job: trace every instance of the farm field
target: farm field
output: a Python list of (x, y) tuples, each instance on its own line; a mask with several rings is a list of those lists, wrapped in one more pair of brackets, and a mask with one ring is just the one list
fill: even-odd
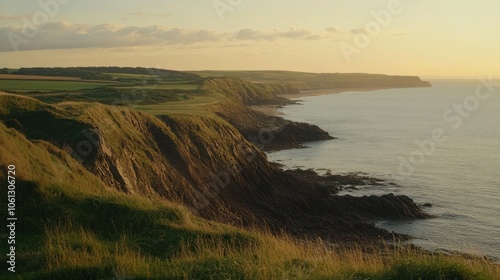
[(216, 98), (205, 96), (195, 97), (195, 98), (183, 101), (178, 101), (159, 104), (151, 105), (139, 105), (133, 106), (133, 109), (145, 112), (154, 115), (181, 114), (190, 114), (202, 116), (206, 116), (211, 113), (207, 110), (207, 106), (214, 104), (218, 102)]
[[(199, 85), (198, 84), (190, 83), (163, 83), (159, 84), (155, 84), (142, 86), (136, 86), (128, 87), (126, 88), (143, 89), (166, 89), (170, 90), (174, 89), (187, 90), (195, 90), (199, 89)], [(121, 87), (116, 87), (119, 88)]]
[(77, 90), (95, 88), (111, 85), (108, 83), (89, 82), (81, 81), (53, 81), (31, 80), (0, 80), (0, 90), (58, 90)]
[(293, 82), (298, 82), (313, 78), (320, 74), (314, 73), (297, 72), (289, 71), (242, 71), (234, 70), (226, 71), (210, 70), (208, 71), (192, 71), (191, 73), (199, 75), (204, 78), (211, 77), (233, 77), (248, 80), (254, 82)]
[(81, 81), (82, 79), (78, 77), (71, 77), (51, 76), (44, 76), (26, 75), (6, 74), (0, 74), (0, 80), (6, 79), (7, 80), (43, 80), (64, 81)]
[(150, 79), (157, 78), (160, 76), (156, 75), (137, 74), (131, 73), (102, 73), (103, 75), (110, 76), (116, 79), (121, 78), (141, 79)]

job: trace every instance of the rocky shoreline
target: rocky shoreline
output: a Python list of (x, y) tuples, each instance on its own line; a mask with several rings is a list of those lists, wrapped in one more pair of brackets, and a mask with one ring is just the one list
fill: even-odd
[[(329, 217), (330, 221), (321, 226), (309, 224), (306, 220), (302, 222), (298, 233), (308, 236), (331, 236), (342, 237), (343, 244), (347, 246), (353, 242), (368, 245), (378, 244), (382, 239), (386, 241), (392, 238), (403, 240), (411, 239), (412, 237), (375, 227), (374, 223), (378, 220), (384, 219), (393, 220), (424, 219), (433, 218), (423, 210), (428, 204), (419, 205), (406, 195), (395, 195), (391, 193), (380, 196), (368, 196), (354, 197), (350, 195), (339, 195), (340, 191), (361, 186), (375, 186), (394, 185), (394, 183), (362, 174), (332, 174), (328, 172), (324, 175), (319, 175), (316, 171), (303, 169), (287, 170), (279, 163), (270, 163), (286, 176), (294, 180), (306, 182), (314, 186), (329, 197), (327, 204), (333, 205), (335, 214)], [(273, 137), (269, 143), (256, 143), (255, 139), (250, 139), (265, 152), (287, 149), (304, 148), (303, 144), (307, 142), (329, 140), (336, 139), (316, 126), (288, 121), (277, 115), (272, 115), (272, 110), (264, 113), (260, 110), (255, 111), (254, 106), (251, 115), (267, 122), (267, 127), (276, 127), (272, 131)], [(241, 126), (236, 122), (231, 123), (244, 134), (257, 131), (264, 126), (255, 126), (251, 129), (241, 130)], [(348, 234), (336, 231), (341, 230), (351, 229)], [(268, 105), (274, 108), (281, 108), (281, 105)], [(326, 213), (317, 213), (324, 218)], [(317, 204), (326, 204), (318, 200)], [(296, 129), (288, 129), (292, 126)]]

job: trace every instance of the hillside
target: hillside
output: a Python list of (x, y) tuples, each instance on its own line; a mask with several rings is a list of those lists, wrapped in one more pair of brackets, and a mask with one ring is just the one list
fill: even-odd
[(22, 68), (7, 72), (3, 74), (42, 76), (77, 77), (81, 79), (94, 80), (114, 80), (115, 78), (126, 80), (132, 78), (147, 78), (150, 82), (173, 81), (199, 81), (200, 77), (194, 74), (178, 71), (154, 68), (134, 67), (54, 67), (36, 67), (32, 68)]
[[(353, 209), (352, 199), (325, 196), (327, 190), (286, 176), (279, 170), (271, 166), (262, 152), (243, 138), (237, 130), (218, 118), (190, 116), (162, 116), (157, 118), (131, 110), (97, 104), (85, 104), (71, 103), (51, 106), (32, 99), (11, 95), (0, 95), (2, 107), (9, 108), (9, 112), (1, 116), (2, 121), (8, 126), (24, 133), (27, 138), (33, 141), (41, 140), (48, 141), (78, 158), (88, 170), (97, 176), (107, 185), (125, 193), (164, 199), (182, 204), (198, 212), (202, 217), (232, 224), (252, 226), (260, 224), (282, 229), (290, 228), (290, 232), (304, 232), (300, 223), (316, 224), (317, 228), (328, 228), (331, 234), (344, 235), (347, 226), (374, 227), (364, 223), (362, 219), (348, 215), (349, 210), (361, 214), (363, 209)], [(425, 217), (411, 200), (395, 198), (393, 217), (410, 216)], [(337, 221), (329, 227), (325, 224), (328, 219)], [(91, 144), (83, 153), (82, 143)], [(371, 231), (361, 230), (359, 235), (371, 234)], [(60, 129), (63, 125), (71, 126), (72, 130)], [(391, 198), (380, 199), (382, 204), (387, 200), (389, 206)], [(41, 123), (32, 123), (31, 117), (35, 118)], [(384, 231), (377, 230), (377, 235)]]
[(286, 71), (215, 71), (193, 71), (191, 73), (205, 77), (230, 77), (242, 79), (256, 83), (286, 83), (293, 84), (297, 89), (304, 90), (336, 89), (361, 88), (382, 88), (405, 87), (427, 87), (431, 86), (429, 82), (423, 81), (418, 76), (396, 76), (376, 74), (352, 73), (313, 73)]
[(249, 105), (267, 104), (280, 105), (290, 104), (294, 102), (278, 96), (285, 94), (294, 94), (298, 92), (297, 88), (290, 84), (254, 84), (244, 80), (229, 78), (213, 78), (204, 82), (201, 88), (206, 93), (219, 97), (222, 101), (209, 108), (215, 114), (228, 122), (234, 127), (249, 141), (266, 151), (290, 148), (301, 148), (303, 143), (322, 140), (330, 140), (335, 138), (316, 126), (308, 124), (289, 121), (279, 117), (268, 116), (250, 109)]
[[(311, 241), (304, 245), (284, 236), (278, 238), (265, 234), (248, 231), (205, 220), (195, 216), (183, 206), (163, 200), (125, 194), (105, 185), (101, 180), (63, 151), (45, 141), (30, 141), (20, 133), (0, 123), (0, 164), (3, 171), (7, 164), (16, 164), (16, 215), (19, 219), (16, 226), (16, 247), (15, 274), (3, 269), (0, 274), (1, 279), (201, 279), (268, 279), (318, 277), (330, 276), (352, 279), (369, 275), (383, 279), (390, 275), (394, 280), (424, 268), (434, 275), (445, 272), (468, 276), (480, 274), (491, 278), (496, 269), (483, 260), (477, 259), (467, 263), (458, 258), (433, 257), (414, 251), (387, 250), (387, 254), (405, 254), (398, 262), (386, 263), (381, 256), (374, 255), (370, 260), (363, 261), (365, 253), (360, 250), (345, 250), (332, 254), (323, 241)], [(6, 182), (6, 173), (0, 172), (0, 181)], [(1, 242), (1, 252), (7, 252), (6, 243)], [(6, 189), (2, 187), (1, 194), (5, 197)], [(438, 269), (432, 264), (437, 262), (441, 263)]]
[[(114, 106), (96, 102), (69, 101), (49, 103), (24, 95), (0, 93), (0, 168), (5, 171), (9, 165), (16, 165), (16, 214), (19, 220), (16, 230), (17, 273), (23, 279), (103, 279), (127, 277), (138, 279), (264, 279), (339, 277), (349, 279), (368, 277), (375, 279), (399, 278), (423, 267), (433, 275), (458, 271), (459, 275), (494, 275), (496, 267), (485, 260), (475, 258), (469, 263), (458, 257), (433, 256), (416, 249), (399, 247), (385, 248), (378, 241), (409, 238), (377, 228), (372, 222), (378, 219), (407, 219), (430, 218), (413, 200), (405, 196), (356, 197), (336, 195), (338, 188), (358, 178), (351, 178), (343, 183), (321, 184), (281, 170), (269, 162), (260, 148), (273, 149), (331, 137), (318, 127), (264, 116), (249, 109), (246, 105), (252, 104), (288, 102), (275, 95), (295, 91), (295, 87), (287, 85), (257, 85), (238, 79), (212, 78), (204, 81), (200, 88), (202, 96), (218, 101), (202, 105), (210, 114), (177, 113), (152, 115), (123, 106)], [(6, 173), (0, 172), (0, 182), (7, 182)], [(0, 277), (18, 277), (1, 271)], [(400, 259), (386, 257), (392, 255), (405, 255)], [(2, 196), (7, 197), (6, 188), (2, 188)], [(2, 242), (2, 251), (7, 251), (6, 243)], [(440, 267), (431, 266), (439, 261)]]

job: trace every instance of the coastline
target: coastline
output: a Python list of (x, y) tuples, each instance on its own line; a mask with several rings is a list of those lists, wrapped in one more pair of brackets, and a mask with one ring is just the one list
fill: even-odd
[[(279, 97), (288, 99), (293, 100), (299, 99), (305, 97), (319, 96), (326, 95), (337, 94), (349, 92), (358, 92), (375, 91), (384, 89), (388, 89), (391, 87), (364, 87), (362, 88), (337, 88), (331, 89), (311, 90), (307, 90), (301, 91), (297, 94), (286, 94), (276, 95)], [(269, 116), (281, 116), (286, 115), (282, 112), (278, 110), (284, 107), (283, 105), (256, 105), (254, 106), (247, 106), (255, 111), (262, 113)]]
[[(293, 177), (299, 178), (302, 180), (321, 185), (331, 191), (336, 193), (343, 188), (342, 183), (349, 185), (353, 185), (357, 184), (362, 185), (367, 183), (362, 180), (368, 181), (372, 180), (373, 186), (388, 184), (393, 182), (387, 182), (377, 178), (358, 176), (351, 174), (346, 175), (340, 174), (336, 174), (320, 175), (312, 169), (304, 167), (293, 169), (286, 169), (280, 164), (272, 162), (284, 172)], [(348, 92), (360, 92), (381, 90), (386, 88), (369, 88), (358, 89), (350, 88), (348, 89), (314, 90), (310, 91), (302, 91), (298, 94), (278, 95), (281, 97), (292, 99), (296, 99), (304, 97), (337, 94)], [(447, 250), (449, 254), (454, 254), (458, 256), (466, 256), (470, 258), (476, 257), (495, 262), (500, 263), (499, 259), (493, 256), (479, 253), (481, 252), (470, 253), (456, 249)], [(251, 107), (252, 109), (263, 113), (267, 115), (282, 117), (285, 113), (277, 111), (285, 106), (270, 105), (268, 106), (258, 106), (259, 108)], [(423, 245), (419, 245), (409, 242), (408, 246), (430, 254), (434, 254), (438, 253), (440, 249), (433, 250)], [(433, 207), (431, 203), (423, 201), (416, 205), (427, 215), (427, 207)], [(409, 241), (413, 239), (421, 239), (424, 237), (418, 237), (403, 234), (393, 231), (392, 234), (398, 234), (398, 238), (407, 237), (404, 241)], [(379, 217), (364, 218), (369, 222), (380, 219)], [(436, 216), (429, 215), (429, 217), (423, 217), (423, 219), (430, 218), (435, 218)], [(371, 243), (368, 240), (367, 244), (359, 243), (366, 246)], [(375, 208), (371, 206), (369, 211), (373, 211)], [(400, 219), (408, 219), (408, 217), (403, 217)], [(380, 214), (380, 209), (375, 211)], [(421, 219), (422, 217), (412, 218), (415, 219)], [(350, 244), (348, 240), (345, 244)], [(371, 240), (373, 243), (375, 240)]]
[(300, 91), (300, 93), (296, 94), (288, 94), (278, 95), (279, 97), (283, 97), (289, 99), (296, 99), (305, 97), (316, 96), (335, 94), (337, 94), (349, 92), (358, 92), (373, 91), (394, 88), (392, 87), (360, 87), (358, 88), (338, 88), (328, 89), (312, 90), (308, 90)]
[[(356, 213), (367, 224), (374, 225), (374, 221), (386, 219), (390, 220), (407, 219), (428, 219), (434, 217), (425, 211), (425, 205), (430, 203), (425, 203), (418, 204), (409, 197), (405, 195), (399, 195), (395, 196), (391, 193), (376, 197), (361, 197), (353, 198), (348, 195), (338, 195), (339, 191), (350, 188), (353, 185), (366, 185), (381, 186), (392, 183), (378, 178), (356, 174), (331, 174), (321, 175), (311, 169), (299, 169), (301, 168), (287, 170), (279, 163), (272, 162), (271, 164), (285, 174), (293, 178), (299, 179), (325, 189), (333, 196), (336, 204), (341, 206), (342, 209), (350, 209), (351, 213)], [(294, 101), (294, 103), (299, 104), (300, 98), (354, 92), (363, 92), (374, 91), (394, 88), (392, 87), (365, 87), (363, 88), (343, 88), (301, 91), (297, 94), (288, 94), (276, 95), (279, 97), (288, 99)], [(352, 232), (353, 240), (348, 238), (338, 243), (344, 246), (349, 246), (353, 244), (362, 244), (368, 247), (374, 246), (375, 247), (380, 246), (380, 236), (373, 238), (367, 232), (374, 229), (361, 228)], [(253, 110), (264, 114), (269, 117), (279, 118), (280, 119), (284, 118), (285, 113), (278, 111), (288, 105), (277, 105), (256, 105), (247, 107)], [(394, 238), (407, 241), (414, 237), (396, 232), (391, 232)], [(351, 209), (349, 205), (353, 205), (358, 204), (369, 205), (366, 210), (359, 206)], [(302, 147), (281, 147), (281, 149), (296, 149)], [(416, 246), (415, 248), (424, 252), (432, 253)], [(390, 204), (393, 208), (389, 211), (386, 211)], [(342, 199), (350, 200), (350, 198), (355, 200), (347, 202)], [(385, 231), (385, 229), (374, 227), (378, 230)], [(344, 217), (347, 222), (350, 218)], [(267, 152), (271, 150), (263, 150)], [(361, 241), (364, 237), (365, 241)]]

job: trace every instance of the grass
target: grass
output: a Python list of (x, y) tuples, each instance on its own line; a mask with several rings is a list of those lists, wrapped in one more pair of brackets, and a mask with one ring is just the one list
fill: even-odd
[[(2, 279), (257, 279), (433, 279), (499, 279), (500, 268), (485, 259), (427, 254), (410, 248), (401, 249), (389, 246), (368, 254), (361, 247), (347, 248), (336, 248), (321, 240), (297, 240), (285, 235), (273, 236), (266, 232), (253, 232), (203, 220), (192, 215), (187, 209), (171, 203), (122, 194), (104, 189), (101, 184), (94, 182), (91, 175), (76, 168), (83, 175), (57, 183), (48, 177), (42, 185), (18, 180), (19, 197), (18, 214), (26, 222), (17, 231), (17, 274), (11, 274), (1, 270), (0, 275)], [(41, 150), (33, 148), (33, 158), (44, 156)], [(27, 162), (18, 166), (30, 166)]]
[(109, 73), (103, 72), (102, 74), (113, 77), (114, 78), (123, 78), (142, 79), (151, 79), (156, 78), (159, 76), (157, 75), (137, 74), (129, 73)]
[(190, 83), (161, 83), (159, 84), (155, 84), (143, 86), (137, 86), (129, 87), (127, 88), (144, 89), (166, 89), (171, 90), (175, 89), (184, 90), (197, 90), (200, 88), (200, 84)]
[(0, 80), (0, 90), (76, 90), (96, 88), (105, 86), (109, 86), (109, 83), (86, 82), (74, 81), (52, 81), (30, 80)]
[(291, 82), (300, 82), (309, 78), (315, 77), (319, 74), (316, 73), (296, 72), (290, 71), (245, 71), (241, 70), (227, 71), (219, 71), (214, 70), (210, 71), (197, 71), (191, 72), (205, 78), (212, 77), (233, 77), (248, 80), (254, 82), (278, 82), (282, 81)]
[[(319, 239), (298, 240), (285, 235), (272, 235), (268, 232), (247, 230), (205, 220), (192, 214), (188, 209), (173, 201), (161, 200), (153, 195), (149, 197), (123, 193), (107, 186), (97, 177), (63, 151), (46, 141), (29, 139), (24, 136), (37, 127), (31, 127), (23, 134), (0, 121), (0, 182), (6, 182), (6, 165), (16, 164), (16, 212), (19, 222), (16, 232), (16, 274), (8, 273), (4, 266), (0, 273), (0, 279), (382, 279), (500, 279), (500, 267), (482, 258), (429, 254), (415, 249), (390, 246), (380, 247), (370, 252), (360, 247), (340, 248)], [(72, 119), (69, 114), (77, 112), (79, 107), (86, 107), (93, 123), (106, 118), (106, 122), (118, 122), (124, 118), (137, 119), (141, 114), (127, 110), (95, 104), (68, 103), (56, 106), (48, 105), (29, 98), (0, 94), (0, 117), (5, 118), (16, 117), (23, 128), (26, 124), (22, 118), (25, 114), (42, 111), (49, 112), (47, 122)], [(138, 143), (146, 138), (133, 131), (127, 131), (126, 123), (109, 124), (112, 130), (103, 134), (110, 149), (122, 149), (121, 142), (125, 137), (137, 137)], [(195, 133), (212, 133), (211, 138), (221, 137), (201, 121)], [(187, 100), (183, 106), (194, 103), (202, 107), (209, 99)], [(43, 128), (37, 133), (46, 133), (59, 129), (58, 123)], [(130, 138), (125, 138), (129, 149), (139, 149)], [(5, 252), (7, 243), (0, 241), (0, 251)], [(6, 197), (6, 188), (0, 188), (0, 197)], [(197, 119), (193, 115), (178, 118)]]
[(155, 104), (189, 99), (193, 96), (199, 95), (199, 91), (172, 90), (156, 89), (137, 89), (130, 87), (112, 87), (108, 86), (98, 88), (70, 91), (22, 91), (24, 92), (15, 91), (16, 94), (22, 95), (34, 98), (47, 103), (76, 102), (97, 102), (105, 104), (121, 106)]
[(48, 76), (43, 76), (25, 75), (5, 74), (0, 74), (0, 79), (17, 80), (46, 80), (65, 81), (63, 80), (70, 81), (80, 81), (81, 79), (82, 78), (76, 77), (68, 77)]
[(378, 74), (350, 73), (312, 73), (288, 71), (194, 71), (193, 73), (205, 78), (214, 77), (232, 77), (247, 80), (256, 83), (290, 83), (300, 87), (303, 90), (311, 90), (341, 88), (381, 87), (391, 87), (428, 86), (428, 84), (421, 82), (418, 77), (394, 76), (390, 76)]
[(209, 115), (210, 111), (208, 110), (208, 106), (214, 104), (218, 102), (215, 98), (207, 96), (199, 96), (192, 99), (187, 100), (183, 101), (177, 101), (160, 104), (152, 105), (137, 105), (133, 107), (133, 109), (145, 112), (154, 115), (184, 114), (189, 114), (203, 116)]

